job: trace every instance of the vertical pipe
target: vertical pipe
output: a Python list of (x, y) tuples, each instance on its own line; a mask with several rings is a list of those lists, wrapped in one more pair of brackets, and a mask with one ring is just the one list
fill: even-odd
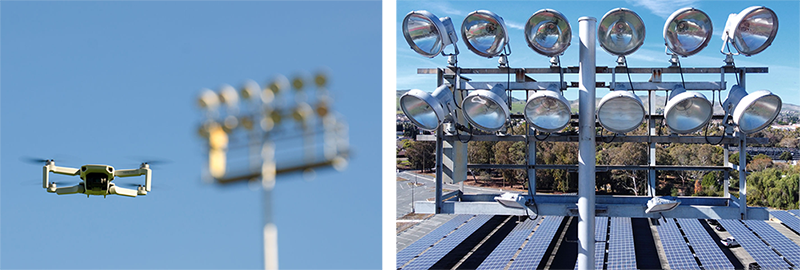
[(443, 125), (439, 125), (436, 131), (436, 172), (435, 195), (435, 214), (442, 213), (442, 193), (443, 177), (442, 179), (443, 163), (442, 159), (443, 157)]
[(263, 205), (264, 225), (263, 229), (264, 253), (264, 270), (273, 270), (278, 269), (278, 253), (277, 228), (273, 221), (272, 204), (272, 191), (274, 187), (276, 174), (275, 151), (275, 144), (271, 141), (266, 141), (262, 143), (261, 161), (262, 159), (261, 174), (261, 181), (263, 192)]
[(533, 131), (528, 125), (526, 120), (527, 139), (528, 145), (528, 153), (526, 161), (528, 167), (527, 171), (528, 179), (528, 194), (532, 199), (536, 192), (536, 170), (531, 166), (536, 164), (536, 143), (535, 139), (532, 141), (528, 139), (535, 134)]
[(580, 17), (579, 22), (579, 37), (580, 41), (579, 56), (580, 65), (579, 70), (579, 162), (578, 213), (579, 217), (578, 230), (578, 269), (586, 270), (595, 268), (595, 235), (594, 231), (595, 215), (595, 132), (596, 68), (596, 50), (595, 46), (596, 38), (596, 19), (592, 17)]
[[(648, 90), (648, 110), (649, 118), (648, 116), (649, 135), (653, 136), (657, 136), (657, 128), (659, 128), (655, 125), (654, 112), (654, 108), (652, 98), (654, 94), (654, 90)], [(647, 169), (648, 171), (648, 195), (652, 197), (656, 197), (655, 187), (656, 189), (656, 179), (657, 173), (653, 166)], [(656, 142), (649, 142), (649, 165), (652, 166), (657, 165), (656, 158)]]
[[(730, 181), (729, 183), (730, 174), (729, 170), (724, 170), (723, 173), (724, 198), (730, 199), (730, 193), (729, 189)], [(728, 144), (724, 144), (723, 147), (723, 165), (727, 167), (730, 167), (729, 157), (729, 153)]]
[(738, 136), (740, 137), (739, 144), (739, 199), (741, 219), (747, 219), (746, 210), (747, 210), (746, 195), (747, 195), (746, 188), (746, 140), (746, 136), (743, 132), (738, 132)]

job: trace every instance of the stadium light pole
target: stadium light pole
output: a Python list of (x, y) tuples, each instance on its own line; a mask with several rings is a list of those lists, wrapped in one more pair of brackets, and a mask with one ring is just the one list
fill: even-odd
[(580, 65), (579, 78), (579, 157), (578, 173), (579, 177), (578, 192), (578, 214), (579, 218), (578, 229), (578, 269), (583, 270), (593, 269), (595, 265), (595, 234), (594, 230), (595, 218), (595, 165), (596, 161), (595, 136), (595, 119), (594, 115), (595, 110), (596, 78), (596, 50), (595, 46), (596, 34), (596, 19), (592, 17), (580, 17), (579, 22), (579, 37), (580, 41), (579, 56)]

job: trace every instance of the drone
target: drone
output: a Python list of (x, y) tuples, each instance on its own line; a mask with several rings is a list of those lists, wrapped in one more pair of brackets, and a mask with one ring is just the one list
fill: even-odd
[[(147, 162), (142, 163), (138, 169), (131, 169), (115, 170), (114, 167), (107, 165), (84, 165), (79, 168), (60, 167), (55, 165), (55, 160), (45, 160), (46, 164), (43, 168), (43, 187), (50, 193), (55, 193), (59, 195), (74, 194), (86, 194), (87, 198), (91, 195), (100, 195), (104, 196), (111, 195), (118, 195), (130, 197), (135, 197), (138, 195), (146, 195), (151, 189), (151, 171)], [(50, 172), (58, 174), (69, 175), (73, 176), (77, 175), (81, 178), (82, 182), (74, 186), (64, 187), (57, 187), (57, 184), (49, 181), (49, 176)], [(131, 177), (145, 175), (145, 186), (139, 185), (137, 190), (119, 187), (112, 182), (115, 177)]]

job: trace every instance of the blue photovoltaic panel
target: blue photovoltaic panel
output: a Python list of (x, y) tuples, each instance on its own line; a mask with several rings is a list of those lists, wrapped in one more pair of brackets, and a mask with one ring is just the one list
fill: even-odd
[(667, 261), (671, 269), (700, 269), (680, 230), (672, 218), (665, 219), (660, 219), (660, 225), (656, 227), (660, 238)]
[(447, 235), (473, 217), (473, 215), (457, 215), (447, 222), (443, 224), (418, 240), (397, 253), (396, 258), (397, 269), (399, 268), (418, 255), (432, 245)]
[(771, 211), (770, 214), (777, 218), (784, 224), (795, 231), (796, 232), (800, 233), (800, 219), (797, 217), (785, 211)]
[(697, 219), (689, 219), (679, 218), (677, 221), (693, 249), (701, 264), (706, 270), (717, 269), (734, 269), (733, 265), (708, 233), (708, 232)]
[(477, 269), (503, 269), (508, 264), (527, 238), (533, 231), (535, 227), (543, 218), (537, 216), (537, 220), (533, 220), (526, 218), (524, 222), (517, 225), (514, 228), (481, 264)]
[[(605, 249), (607, 232), (608, 226), (608, 217), (596, 217), (595, 220), (595, 269), (602, 269), (604, 264)], [(577, 260), (574, 269), (578, 269)]]
[(539, 265), (544, 254), (548, 248), (563, 219), (563, 216), (546, 216), (543, 221), (523, 248), (518, 256), (514, 260), (509, 269), (534, 269)]
[(800, 210), (788, 210), (789, 213), (790, 211), (790, 213), (795, 215), (796, 216), (800, 217)]
[(778, 251), (782, 255), (792, 264), (795, 266), (800, 266), (800, 247), (767, 223), (763, 220), (745, 220), (744, 223), (762, 239), (768, 243), (773, 249)]
[(631, 219), (628, 217), (612, 217), (608, 243), (609, 244), (607, 269), (635, 269), (636, 267), (635, 249), (634, 244), (631, 223)]
[(407, 265), (402, 269), (429, 269), (452, 250), (489, 220), (494, 215), (479, 215), (470, 220), (465, 224), (454, 231), (441, 241), (437, 243), (427, 251), (422, 254)]
[(759, 238), (755, 235), (738, 220), (724, 219), (719, 221), (720, 223), (755, 260), (763, 269), (788, 269), (790, 266)]

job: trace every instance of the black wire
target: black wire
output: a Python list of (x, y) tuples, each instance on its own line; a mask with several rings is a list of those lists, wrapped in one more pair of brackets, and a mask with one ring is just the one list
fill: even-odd
[(535, 140), (539, 141), (543, 141), (547, 139), (551, 134), (552, 133), (547, 133), (547, 134), (544, 138), (540, 139), (539, 138), (537, 134), (538, 132), (538, 130), (535, 130), (534, 135)]
[(612, 135), (611, 140), (607, 141), (603, 138), (606, 138), (606, 136), (603, 136), (603, 130), (605, 129), (601, 129), (601, 139), (602, 137), (601, 141), (605, 143), (609, 143), (613, 142), (617, 135), (617, 133), (613, 133), (613, 137)]
[[(734, 73), (736, 78), (737, 84), (740, 84), (739, 76), (738, 72), (736, 72)], [(730, 44), (726, 42), (726, 46), (730, 54), (731, 51), (729, 47), (730, 45)], [(735, 72), (736, 67), (734, 62), (731, 63), (732, 65)]]
[(680, 62), (680, 60), (678, 60), (678, 66), (681, 77), (682, 86), (685, 88), (686, 88), (685, 84), (684, 77), (682, 70), (682, 66)]
[[(627, 60), (625, 57), (625, 67), (627, 76), (629, 80), (630, 87), (630, 91), (633, 92), (634, 90), (634, 89), (630, 75), (629, 70), (629, 68), (627, 64)], [(635, 95), (635, 92), (634, 93)]]
[[(526, 215), (529, 219), (534, 220), (538, 218), (539, 216), (538, 211), (539, 213), (538, 206), (537, 204), (536, 204), (534, 196), (531, 196), (531, 200), (530, 201), (531, 203), (526, 202), (526, 205), (525, 209)], [(536, 215), (533, 219), (528, 212), (528, 207), (526, 206), (529, 206), (531, 205), (535, 208), (535, 212), (534, 212)], [(530, 188), (530, 183), (529, 185), (529, 190)]]

